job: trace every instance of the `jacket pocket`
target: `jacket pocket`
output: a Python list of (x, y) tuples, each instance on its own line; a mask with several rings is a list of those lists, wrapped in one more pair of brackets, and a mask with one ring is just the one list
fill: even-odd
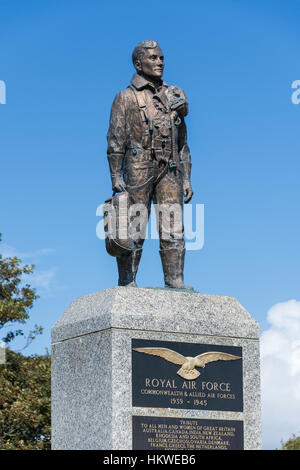
[(136, 189), (140, 188), (144, 186), (154, 178), (153, 162), (147, 161), (131, 161), (126, 163), (124, 170), (124, 180), (127, 187), (132, 189)]

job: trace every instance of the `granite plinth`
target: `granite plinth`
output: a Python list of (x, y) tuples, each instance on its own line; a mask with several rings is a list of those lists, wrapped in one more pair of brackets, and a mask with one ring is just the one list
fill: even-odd
[[(260, 410), (259, 335), (259, 329), (257, 323), (235, 298), (222, 296), (205, 295), (192, 292), (184, 292), (138, 288), (116, 287), (76, 299), (52, 328), (52, 449), (83, 449), (132, 450), (132, 416), (169, 417), (244, 421), (244, 449), (259, 449), (261, 445)], [(243, 348), (243, 411), (225, 411), (140, 407), (132, 406), (132, 339), (226, 346), (235, 346)]]

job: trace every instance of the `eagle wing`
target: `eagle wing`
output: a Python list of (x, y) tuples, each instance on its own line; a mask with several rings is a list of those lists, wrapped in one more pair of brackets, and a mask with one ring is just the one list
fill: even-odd
[(220, 352), (210, 351), (212, 352), (207, 352), (196, 356), (197, 366), (200, 367), (205, 367), (206, 364), (212, 362), (222, 360), (226, 361), (229, 360), (234, 360), (241, 359), (241, 357), (226, 353)]
[(172, 350), (166, 348), (146, 347), (144, 348), (133, 348), (133, 350), (144, 353), (152, 355), (158, 356), (172, 363), (179, 365), (183, 365), (187, 360), (184, 356)]

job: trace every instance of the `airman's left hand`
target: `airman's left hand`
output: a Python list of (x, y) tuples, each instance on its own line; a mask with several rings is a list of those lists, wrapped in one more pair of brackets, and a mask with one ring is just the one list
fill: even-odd
[(189, 180), (185, 180), (183, 184), (183, 194), (185, 198), (184, 201), (185, 204), (189, 202), (192, 198), (193, 196), (193, 192), (191, 184)]

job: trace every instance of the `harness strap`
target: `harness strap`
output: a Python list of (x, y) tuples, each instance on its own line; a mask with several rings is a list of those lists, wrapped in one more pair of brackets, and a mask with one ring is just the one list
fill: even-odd
[(147, 117), (146, 110), (147, 107), (144, 94), (144, 91), (138, 92), (137, 91), (134, 86), (130, 85), (127, 87), (131, 89), (135, 97), (136, 102), (140, 112), (142, 122), (148, 125), (148, 130), (150, 135), (151, 141), (151, 153), (154, 157), (154, 154), (159, 157), (159, 161), (161, 161), (164, 163), (164, 167), (162, 171), (156, 180), (156, 183), (162, 179), (168, 171), (168, 168), (172, 169), (176, 169), (177, 166), (172, 157), (173, 156), (177, 155), (176, 149), (174, 117), (175, 113), (172, 111), (171, 120), (171, 147), (166, 143), (164, 150), (161, 145), (159, 149), (157, 143), (163, 139), (156, 137), (156, 141), (154, 144), (153, 133), (153, 125), (152, 121)]
[(131, 85), (129, 87), (132, 91), (135, 97), (137, 103), (138, 109), (139, 107), (142, 123), (146, 126), (148, 127), (148, 132), (150, 136), (150, 145), (151, 153), (152, 157), (154, 155), (153, 136), (153, 124), (151, 119), (149, 119), (146, 113), (146, 107), (147, 107), (144, 94), (144, 91), (140, 92), (136, 92), (138, 91)]
[(149, 120), (146, 114), (146, 103), (145, 101), (144, 92), (137, 92), (135, 88), (131, 85), (127, 88), (130, 88), (132, 91), (135, 97), (140, 113), (142, 121), (143, 122), (147, 124)]

